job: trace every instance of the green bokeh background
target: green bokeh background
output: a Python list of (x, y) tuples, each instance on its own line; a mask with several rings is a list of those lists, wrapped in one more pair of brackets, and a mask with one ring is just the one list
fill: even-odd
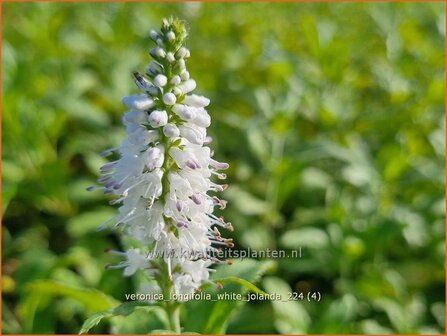
[[(254, 302), (236, 307), (226, 325), (227, 333), (444, 333), (445, 299), (444, 107), (445, 103), (445, 4), (441, 3), (103, 3), (2, 3), (2, 201), (3, 210), (2, 243), (2, 333), (76, 333), (87, 316), (137, 290), (135, 279), (123, 278), (119, 271), (104, 271), (104, 264), (117, 261), (102, 251), (121, 246), (115, 233), (97, 233), (94, 227), (115, 213), (101, 192), (87, 193), (84, 188), (94, 183), (103, 160), (98, 153), (118, 143), (126, 136), (119, 120), (124, 110), (120, 97), (137, 92), (130, 73), (143, 70), (149, 61), (149, 30), (160, 26), (161, 19), (172, 15), (186, 20), (191, 32), (187, 43), (192, 56), (187, 65), (198, 86), (198, 92), (211, 98), (210, 113), (214, 121), (210, 129), (216, 159), (229, 162), (226, 218), (234, 224), (236, 249), (302, 248), (303, 258), (278, 260), (256, 284), (267, 291), (320, 291), (321, 302)], [(133, 314), (103, 322), (91, 332), (150, 332), (145, 315)], [(195, 319), (193, 311), (184, 311), (183, 319)]]

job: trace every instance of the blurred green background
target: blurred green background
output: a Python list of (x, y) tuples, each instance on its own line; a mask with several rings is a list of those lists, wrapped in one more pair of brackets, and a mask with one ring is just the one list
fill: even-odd
[[(266, 291), (320, 291), (321, 302), (254, 302), (237, 306), (225, 328), (230, 333), (445, 333), (445, 289), (444, 111), (445, 99), (445, 4), (437, 3), (5, 3), (2, 24), (2, 201), (3, 211), (2, 240), (2, 333), (77, 333), (87, 315), (124, 300), (124, 294), (137, 291), (135, 279), (123, 278), (120, 271), (104, 271), (104, 264), (117, 261), (103, 252), (106, 247), (119, 248), (120, 242), (114, 232), (94, 232), (97, 225), (115, 213), (100, 192), (86, 193), (85, 188), (94, 183), (103, 160), (98, 153), (118, 143), (126, 136), (119, 120), (125, 110), (120, 101), (122, 96), (137, 92), (131, 77), (132, 70), (143, 70), (149, 61), (149, 29), (159, 28), (161, 19), (172, 15), (186, 20), (191, 31), (187, 44), (193, 54), (187, 65), (200, 93), (210, 97), (215, 158), (230, 163), (225, 217), (234, 224), (236, 249), (278, 248), (291, 250), (302, 247), (303, 259), (278, 259), (257, 284)], [(145, 332), (144, 315), (114, 318), (101, 324), (91, 332)]]

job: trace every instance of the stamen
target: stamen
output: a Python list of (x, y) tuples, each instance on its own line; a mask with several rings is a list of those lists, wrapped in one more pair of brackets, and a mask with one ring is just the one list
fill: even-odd
[(177, 223), (177, 227), (180, 228), (188, 228), (189, 226), (186, 222), (182, 221), (178, 221)]
[(201, 204), (201, 202), (197, 195), (192, 195), (188, 197), (196, 204), (199, 205)]
[(117, 162), (118, 161), (115, 161), (107, 163), (100, 167), (100, 171), (103, 173), (110, 171), (114, 167)]
[(233, 224), (229, 222), (225, 224), (225, 228), (229, 230), (229, 231), (233, 231), (234, 229), (232, 225)]
[(194, 170), (198, 168), (199, 168), (193, 161), (189, 160), (185, 162), (185, 165), (190, 168)]
[(111, 148), (107, 149), (100, 153), (100, 156), (105, 157), (109, 156), (111, 154), (119, 149), (120, 148), (115, 147), (113, 148)]
[(219, 162), (213, 159), (210, 159), (210, 165), (216, 169), (221, 170), (225, 170), (229, 168), (229, 164), (224, 162)]

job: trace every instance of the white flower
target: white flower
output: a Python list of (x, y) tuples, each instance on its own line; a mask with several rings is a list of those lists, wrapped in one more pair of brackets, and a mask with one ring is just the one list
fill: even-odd
[(194, 282), (199, 283), (205, 280), (208, 280), (209, 276), (209, 271), (208, 273), (207, 267), (211, 265), (211, 261), (209, 260), (198, 260), (196, 261), (189, 261), (184, 263), (183, 268), (184, 272), (190, 274)]
[(206, 268), (211, 265), (211, 261), (198, 260), (196, 261), (186, 261), (182, 264), (182, 268), (184, 272), (180, 275), (174, 276), (174, 290), (177, 295), (180, 295), (180, 299), (183, 299), (187, 297), (187, 295), (193, 294), (200, 286), (204, 281), (208, 281), (209, 277), (209, 270)]
[[(172, 20), (164, 20), (162, 32), (151, 31), (150, 37), (159, 45), (149, 51), (153, 58), (146, 72), (151, 81), (139, 73), (134, 73), (135, 83), (145, 94), (123, 97), (123, 103), (131, 109), (124, 114), (122, 120), (128, 136), (118, 149), (105, 151), (107, 155), (116, 150), (120, 158), (102, 166), (100, 170), (102, 175), (98, 181), (103, 184), (104, 193), (111, 193), (117, 197), (110, 203), (119, 205), (118, 215), (101, 225), (100, 229), (109, 226), (118, 227), (139, 248), (131, 248), (124, 252), (113, 252), (126, 260), (108, 268), (124, 268), (124, 276), (130, 276), (142, 268), (150, 277), (159, 272), (166, 272), (165, 278), (170, 280), (176, 294), (193, 294), (204, 282), (208, 282), (211, 265), (218, 261), (212, 254), (216, 246), (233, 246), (232, 240), (223, 238), (217, 228), (232, 229), (231, 224), (213, 214), (215, 206), (224, 209), (226, 202), (207, 193), (225, 190), (226, 186), (215, 182), (214, 179), (224, 179), (225, 175), (217, 170), (227, 169), (229, 165), (212, 159), (211, 149), (204, 144), (210, 143), (206, 130), (211, 124), (211, 118), (205, 108), (211, 103), (208, 98), (191, 93), (196, 87), (196, 82), (190, 78), (184, 59), (190, 56), (189, 50), (180, 45), (187, 33), (179, 29), (178, 22), (174, 25)], [(159, 267), (144, 251), (163, 253), (164, 267)]]
[(128, 265), (125, 267), (124, 271), (124, 275), (127, 276), (133, 275), (138, 269), (142, 269), (146, 267), (147, 267), (148, 263), (147, 259), (139, 253), (139, 249), (129, 249), (126, 253), (127, 260)]
[(154, 110), (156, 111), (151, 112), (148, 118), (150, 125), (154, 128), (158, 128), (158, 127), (166, 125), (168, 121), (168, 117), (167, 112), (163, 110), (164, 111)]
[(183, 169), (187, 167), (193, 169), (207, 168), (210, 160), (210, 147), (194, 147), (184, 146), (186, 147), (182, 150), (177, 147), (172, 148), (169, 152), (171, 156), (176, 162), (179, 167)]
[(146, 269), (149, 265), (149, 261), (144, 255), (140, 254), (140, 250), (131, 248), (125, 252), (114, 251), (110, 251), (111, 253), (125, 257), (127, 260), (122, 262), (117, 265), (107, 266), (110, 268), (124, 268), (124, 276), (130, 276), (140, 269)]
[(210, 101), (208, 98), (201, 96), (193, 94), (192, 95), (188, 95), (184, 97), (183, 104), (189, 105), (189, 106), (198, 108), (205, 107), (209, 105)]
[(162, 166), (164, 159), (164, 154), (163, 152), (164, 148), (160, 146), (156, 147), (153, 147), (148, 149), (145, 153), (145, 164), (148, 170), (151, 171)]
[(197, 126), (204, 127), (209, 127), (211, 123), (211, 119), (209, 115), (205, 109), (201, 108), (197, 108), (196, 110), (195, 108), (195, 116), (192, 121), (192, 123), (196, 124)]
[(176, 104), (172, 107), (172, 111), (175, 113), (184, 120), (189, 120), (195, 117), (195, 110), (185, 105), (181, 104)]
[(184, 94), (188, 93), (192, 91), (196, 88), (196, 83), (193, 79), (189, 79), (179, 85), (178, 87)]
[(122, 99), (123, 104), (130, 108), (138, 110), (144, 110), (148, 109), (153, 106), (154, 106), (154, 101), (150, 98), (145, 95), (141, 95), (139, 96), (127, 96)]
[(201, 127), (196, 125), (192, 123), (185, 123), (179, 127), (181, 136), (185, 138), (190, 142), (194, 144), (201, 145), (203, 145), (204, 142), (206, 137), (206, 131), (205, 127)]
[(174, 285), (174, 290), (176, 294), (181, 296), (179, 298), (183, 300), (186, 296), (187, 295), (194, 293), (197, 289), (198, 288), (197, 284), (193, 282), (192, 277), (190, 274), (186, 274), (182, 275), (176, 275), (173, 281)]
[(145, 146), (152, 142), (154, 142), (158, 139), (158, 135), (157, 133), (153, 131), (149, 131), (142, 127), (139, 127), (132, 131), (129, 130), (128, 135), (129, 142), (136, 145), (141, 145)]
[(148, 114), (143, 111), (137, 110), (131, 110), (133, 111), (126, 112), (123, 117), (122, 120), (125, 125), (132, 123), (137, 124), (141, 124), (145, 122), (146, 122), (147, 115)]

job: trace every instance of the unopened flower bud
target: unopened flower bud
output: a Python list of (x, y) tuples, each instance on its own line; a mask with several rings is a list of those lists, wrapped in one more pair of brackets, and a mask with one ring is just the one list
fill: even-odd
[(161, 74), (158, 74), (154, 79), (154, 85), (155, 85), (160, 88), (165, 86), (167, 83), (167, 77)]
[(156, 41), (159, 36), (157, 32), (155, 30), (151, 30), (150, 33), (150, 38), (154, 41)]
[(167, 105), (174, 105), (176, 101), (176, 97), (173, 93), (169, 92), (163, 96), (163, 102)]
[(138, 72), (134, 72), (133, 74), (134, 76), (135, 82), (137, 86), (140, 90), (146, 91), (151, 85), (151, 83)]
[(166, 59), (169, 60), (167, 61), (171, 63), (175, 61), (175, 58), (173, 53), (172, 52), (168, 52), (166, 56)]
[(164, 58), (166, 55), (166, 53), (163, 48), (159, 47), (154, 47), (156, 48), (151, 48), (149, 52), (151, 56), (155, 58), (155, 59)]
[(178, 137), (180, 133), (180, 132), (178, 128), (175, 124), (168, 124), (163, 127), (163, 131), (164, 135), (170, 138)]
[(174, 32), (170, 31), (166, 34), (167, 41), (168, 40), (170, 42), (171, 42), (175, 39), (175, 35)]
[(187, 49), (185, 47), (181, 47), (176, 53), (176, 55), (175, 55), (177, 59), (182, 59), (186, 54)]
[(158, 95), (159, 89), (159, 88), (153, 85), (151, 86), (147, 89), (147, 91), (150, 95), (154, 97)]
[(177, 62), (177, 67), (182, 70), (185, 69), (186, 65), (184, 59), (179, 59)]
[(171, 80), (171, 84), (175, 85), (179, 85), (181, 83), (181, 79), (180, 76), (176, 75), (174, 76), (173, 76)]
[(166, 125), (168, 120), (168, 116), (166, 111), (162, 111), (156, 110), (152, 112), (151, 112), (148, 118), (150, 125), (154, 128), (158, 128), (158, 127)]
[(190, 77), (190, 75), (188, 71), (184, 71), (180, 74), (180, 78), (184, 81), (188, 80)]
[(164, 49), (160, 47), (157, 47), (155, 53), (156, 51), (156, 56), (161, 57), (159, 58), (164, 58), (166, 55), (166, 53)]
[(183, 95), (183, 93), (181, 89), (177, 87), (175, 87), (172, 89), (172, 93), (177, 96)]
[(163, 67), (158, 63), (154, 61), (151, 61), (146, 69), (146, 72), (148, 72), (148, 70), (153, 71), (151, 72), (156, 74), (158, 73), (162, 73), (163, 71)]

